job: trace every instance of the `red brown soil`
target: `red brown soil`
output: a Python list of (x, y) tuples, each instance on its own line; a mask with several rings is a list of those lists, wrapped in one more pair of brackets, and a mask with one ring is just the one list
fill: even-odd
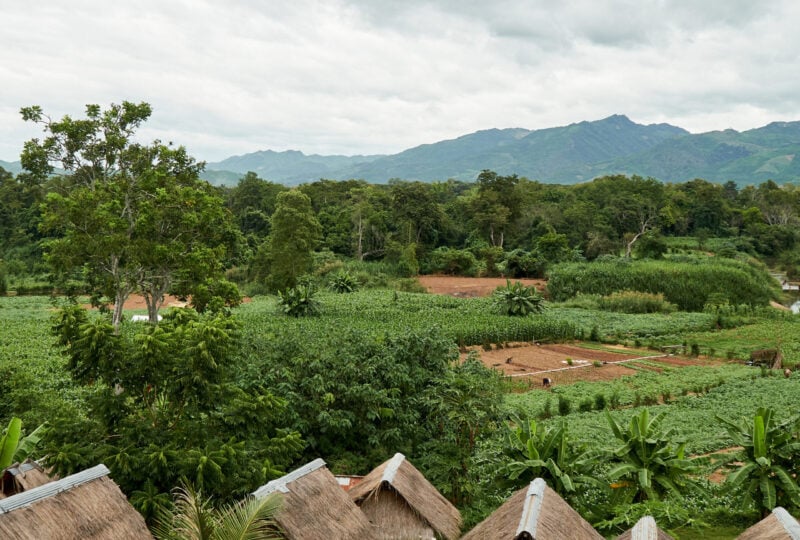
[[(709, 363), (708, 361), (669, 356), (663, 358), (657, 353), (637, 354), (624, 353), (624, 348), (619, 347), (620, 353), (603, 350), (596, 350), (568, 344), (533, 345), (526, 344), (513, 344), (505, 348), (486, 351), (479, 347), (472, 347), (486, 366), (500, 371), (505, 375), (539, 385), (543, 377), (551, 378), (552, 384), (569, 384), (578, 381), (598, 381), (611, 380), (637, 373), (634, 369), (625, 365), (625, 361), (648, 356), (656, 357), (649, 362), (679, 367)], [(607, 362), (598, 367), (593, 366), (594, 361)], [(646, 368), (655, 371), (660, 371), (658, 366)], [(573, 366), (568, 365), (567, 358), (572, 358)], [(467, 351), (461, 357), (466, 358)]]
[[(506, 285), (506, 278), (478, 278), (449, 276), (425, 275), (418, 278), (419, 282), (431, 293), (461, 297), (480, 297), (489, 296), (497, 287)], [(534, 286), (540, 291), (544, 291), (547, 281), (539, 279), (511, 279), (512, 282), (519, 281), (528, 286)]]
[[(124, 304), (123, 309), (126, 310), (146, 310), (147, 307), (143, 297), (137, 294), (131, 294)], [(161, 308), (176, 307), (186, 307), (188, 303), (179, 299), (180, 298), (170, 295), (165, 295), (164, 302)], [(243, 303), (247, 303), (252, 300), (246, 296), (242, 301)], [(86, 307), (89, 308), (88, 304)]]

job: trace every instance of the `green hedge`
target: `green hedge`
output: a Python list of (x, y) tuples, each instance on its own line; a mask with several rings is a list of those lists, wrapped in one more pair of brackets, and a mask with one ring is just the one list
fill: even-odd
[(570, 263), (558, 265), (552, 268), (549, 274), (548, 289), (551, 299), (563, 302), (579, 293), (588, 294), (608, 295), (623, 290), (662, 294), (666, 300), (677, 305), (679, 309), (686, 311), (701, 311), (711, 293), (724, 298), (731, 304), (766, 305), (773, 296), (775, 283), (773, 279), (763, 270), (744, 262), (728, 259), (707, 258), (703, 259), (677, 261), (632, 261), (624, 259), (587, 263)]

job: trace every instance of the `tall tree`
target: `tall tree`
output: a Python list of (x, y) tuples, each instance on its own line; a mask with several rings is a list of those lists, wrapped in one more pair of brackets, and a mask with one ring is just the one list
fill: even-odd
[(184, 294), (190, 294), (194, 286), (220, 274), (222, 258), (237, 236), (222, 202), (198, 176), (204, 166), (188, 155), (184, 148), (165, 145), (158, 140), (147, 146), (133, 141), (135, 132), (153, 112), (149, 104), (125, 102), (102, 111), (99, 105), (86, 105), (86, 119), (75, 120), (68, 116), (54, 122), (36, 105), (21, 110), (23, 119), (43, 125), (46, 135), (43, 140), (33, 139), (25, 143), (21, 158), (22, 165), (40, 184), (53, 174), (56, 164), (66, 173), (55, 189), (49, 192), (44, 203), (41, 230), (51, 236), (45, 243), (47, 258), (59, 275), (83, 271), (93, 291), (96, 304), (107, 298), (114, 303), (112, 323), (118, 330), (125, 300), (136, 290), (144, 296), (151, 322), (155, 322), (165, 292), (176, 286)]
[(295, 286), (299, 277), (311, 270), (312, 253), (321, 239), (322, 228), (313, 211), (310, 198), (301, 191), (295, 189), (278, 194), (276, 202), (276, 209), (270, 220), (271, 231), (265, 243), (260, 248), (256, 263), (260, 268), (261, 277), (266, 277), (273, 289), (280, 290)]

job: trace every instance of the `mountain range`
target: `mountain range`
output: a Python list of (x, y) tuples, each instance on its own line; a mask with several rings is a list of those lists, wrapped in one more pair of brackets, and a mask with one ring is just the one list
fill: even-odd
[(298, 151), (275, 152), (269, 150), (231, 157), (216, 163), (209, 163), (204, 177), (215, 183), (232, 183), (250, 170), (262, 178), (290, 185), (326, 178), (335, 180), (362, 179), (375, 183), (384, 183), (393, 178), (427, 181), (454, 179), (472, 182), (482, 169), (489, 169), (503, 175), (515, 174), (543, 182), (569, 184), (584, 182), (603, 175), (622, 174), (653, 177), (666, 182), (682, 182), (697, 178), (718, 182), (732, 180), (741, 185), (756, 184), (771, 179), (778, 183), (800, 181), (800, 159), (793, 160), (800, 151), (800, 122), (776, 122), (760, 128), (741, 132), (730, 130), (693, 134), (681, 128), (667, 124), (639, 125), (623, 115), (614, 115), (598, 121), (586, 121), (566, 126), (535, 130), (517, 128), (484, 130), (449, 140), (418, 146), (393, 155), (347, 156), (306, 155)]
[[(614, 115), (601, 120), (581, 122), (561, 127), (533, 130), (515, 128), (482, 130), (453, 139), (422, 145), (391, 155), (308, 155), (296, 150), (279, 152), (267, 150), (230, 157), (220, 162), (208, 163), (202, 177), (215, 184), (235, 185), (244, 174), (251, 171), (264, 179), (288, 185), (310, 182), (323, 178), (334, 180), (361, 179), (374, 183), (385, 183), (392, 179), (431, 181), (454, 179), (472, 182), (483, 169), (490, 169), (502, 175), (514, 174), (547, 183), (574, 184), (611, 174), (639, 175), (667, 182), (683, 182), (697, 178), (718, 182), (735, 181), (738, 185), (758, 184), (770, 179), (780, 184), (800, 180), (800, 144), (800, 122), (775, 122), (763, 127), (741, 132), (730, 130), (693, 134), (682, 128), (667, 124), (639, 125), (623, 115)], [(19, 162), (0, 162), (0, 167), (15, 173), (20, 171)]]

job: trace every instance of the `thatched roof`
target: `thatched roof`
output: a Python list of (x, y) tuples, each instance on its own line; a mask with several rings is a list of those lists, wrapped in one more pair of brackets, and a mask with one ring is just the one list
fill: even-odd
[(109, 470), (102, 464), (91, 469), (31, 489), (0, 501), (0, 538), (12, 538), (22, 540), (38, 540), (42, 539), (61, 540), (83, 539), (96, 540), (131, 540), (152, 539), (143, 518), (129, 503), (117, 485), (107, 477)]
[(800, 525), (797, 519), (793, 518), (783, 507), (776, 507), (769, 516), (746, 530), (741, 535), (737, 537), (737, 540), (800, 540)]
[(461, 518), (459, 511), (446, 499), (435, 488), (401, 453), (396, 453), (394, 457), (377, 467), (349, 491), (350, 498), (358, 504), (376, 526), (385, 531), (382, 538), (396, 538), (403, 528), (411, 535), (411, 527), (416, 531), (415, 537), (429, 529), (447, 540), (454, 540), (460, 536)]
[(0, 473), (0, 499), (8, 497), (53, 481), (35, 461), (27, 460), (20, 464), (15, 464)]
[(276, 492), (281, 493), (283, 500), (280, 510), (276, 514), (275, 519), (288, 540), (351, 540), (374, 538), (373, 529), (367, 518), (350, 499), (347, 494), (338, 484), (335, 478), (326, 467), (323, 459), (318, 459), (294, 471), (261, 487), (252, 494), (258, 499)]
[(617, 540), (673, 540), (672, 537), (658, 527), (652, 516), (644, 516), (630, 529), (618, 537)]
[(537, 478), (528, 486), (518, 491), (493, 513), (463, 537), (463, 540), (602, 540), (602, 536), (572, 508), (557, 493), (547, 486), (543, 479)]

